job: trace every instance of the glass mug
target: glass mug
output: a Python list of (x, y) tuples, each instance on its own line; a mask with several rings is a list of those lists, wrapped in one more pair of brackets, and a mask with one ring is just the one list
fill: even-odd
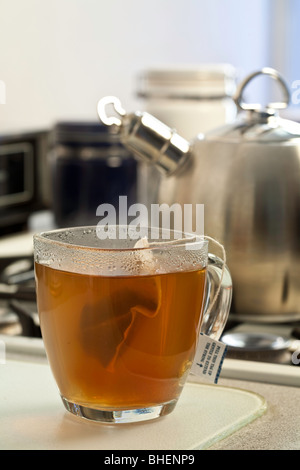
[[(202, 237), (183, 233), (180, 240), (175, 231), (168, 231), (168, 240), (165, 232), (160, 229), (153, 239), (153, 228), (147, 228), (147, 245), (139, 243), (130, 233), (130, 226), (101, 228), (97, 226), (61, 229), (34, 235), (34, 254), (38, 309), (42, 334), (48, 360), (65, 408), (73, 414), (92, 420), (108, 423), (126, 423), (146, 420), (169, 414), (176, 405), (192, 365), (200, 331), (217, 339), (221, 335), (228, 316), (231, 302), (231, 277), (228, 269), (219, 258), (208, 253), (208, 241)], [(210, 305), (217, 288), (217, 301)]]

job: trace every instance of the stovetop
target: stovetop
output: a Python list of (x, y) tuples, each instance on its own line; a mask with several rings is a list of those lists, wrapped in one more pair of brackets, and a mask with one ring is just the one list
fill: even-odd
[(16, 336), (41, 337), (37, 309), (35, 285), (34, 275), (33, 258), (31, 254), (27, 256), (12, 256), (0, 258), (0, 334)]

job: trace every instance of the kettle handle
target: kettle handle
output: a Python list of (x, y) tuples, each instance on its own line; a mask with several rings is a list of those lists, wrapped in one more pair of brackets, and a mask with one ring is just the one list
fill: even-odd
[(290, 94), (287, 86), (285, 82), (278, 72), (271, 68), (266, 67), (249, 75), (241, 82), (236, 91), (234, 98), (234, 100), (238, 108), (245, 111), (261, 111), (261, 104), (246, 104), (243, 100), (243, 93), (245, 88), (252, 79), (260, 75), (267, 75), (278, 81), (281, 86), (283, 93), (285, 99), (281, 102), (275, 102), (267, 104), (266, 107), (267, 111), (278, 109), (283, 109), (287, 107), (289, 103), (290, 99)]

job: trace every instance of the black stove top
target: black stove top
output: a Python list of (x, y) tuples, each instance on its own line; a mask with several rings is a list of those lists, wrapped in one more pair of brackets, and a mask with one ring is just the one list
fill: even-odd
[(34, 275), (33, 256), (0, 257), (0, 334), (11, 335), (16, 336), (41, 337), (37, 310), (35, 284)]

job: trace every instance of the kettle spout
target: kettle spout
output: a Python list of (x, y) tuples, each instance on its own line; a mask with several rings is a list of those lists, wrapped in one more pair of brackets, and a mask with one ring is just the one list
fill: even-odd
[(135, 113), (128, 116), (128, 123), (125, 119), (122, 141), (127, 148), (145, 160), (152, 163), (165, 174), (170, 175), (174, 173), (177, 169), (185, 160), (189, 152), (190, 146), (189, 142), (180, 136), (175, 130), (170, 128), (150, 114), (145, 113)]
[[(114, 125), (119, 132), (122, 143), (132, 152), (143, 159), (154, 164), (160, 170), (167, 175), (171, 175), (181, 166), (188, 156), (190, 149), (190, 143), (175, 131), (150, 114), (138, 112), (127, 114), (120, 105), (120, 101), (115, 97), (104, 97), (98, 103), (98, 114), (101, 121), (107, 125)], [(115, 111), (122, 110), (119, 114), (118, 118), (107, 118), (106, 109), (107, 104), (112, 104)]]

